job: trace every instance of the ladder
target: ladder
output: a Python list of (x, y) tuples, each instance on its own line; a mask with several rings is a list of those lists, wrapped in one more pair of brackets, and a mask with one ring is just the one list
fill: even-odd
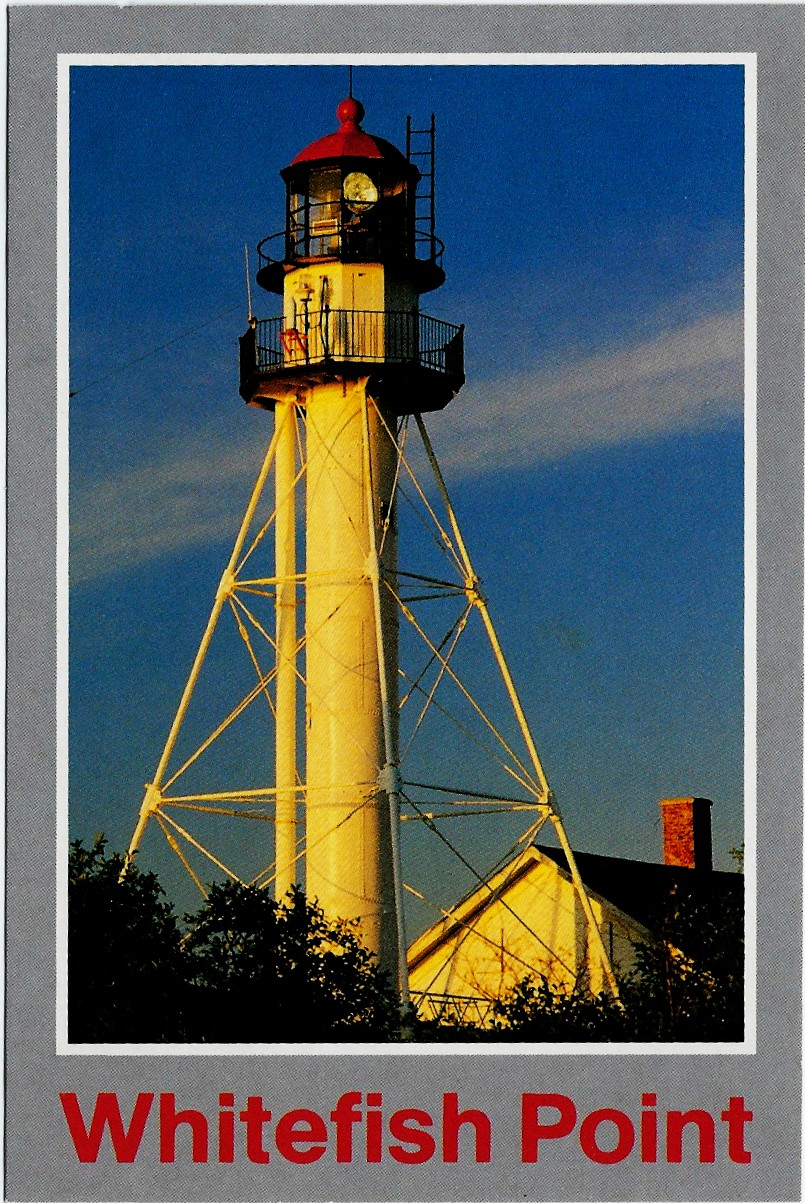
[(435, 115), (431, 114), (429, 125), (423, 129), (413, 128), (411, 115), (407, 116), (406, 133), (406, 157), (420, 172), (421, 179), (415, 199), (415, 237), (417, 244), (425, 242), (428, 248), (426, 258), (436, 259), (435, 214)]

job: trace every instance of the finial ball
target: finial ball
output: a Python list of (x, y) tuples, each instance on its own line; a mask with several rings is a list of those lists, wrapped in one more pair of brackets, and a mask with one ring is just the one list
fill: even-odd
[(336, 113), (342, 127), (357, 127), (365, 115), (365, 110), (363, 105), (359, 101), (352, 97), (348, 97), (341, 101), (337, 108)]

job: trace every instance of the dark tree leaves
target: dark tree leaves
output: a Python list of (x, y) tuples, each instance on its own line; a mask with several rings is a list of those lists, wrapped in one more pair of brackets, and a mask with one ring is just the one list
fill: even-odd
[(677, 883), (669, 889), (651, 924), (655, 939), (637, 946), (634, 970), (618, 976), (620, 1006), (608, 994), (592, 995), (583, 980), (572, 991), (528, 976), (494, 1006), (496, 1036), (503, 1040), (564, 1041), (718, 1042), (743, 1040), (744, 984), (743, 909), (737, 892), (707, 891), (697, 877), (689, 890)]
[(207, 899), (196, 915), (186, 916), (184, 936), (155, 876), (130, 865), (122, 879), (123, 857), (107, 853), (102, 837), (88, 850), (79, 840), (71, 846), (69, 873), (69, 1035), (74, 1042), (160, 1042), (169, 1041), (265, 1043), (396, 1039), (400, 1025), (399, 996), (348, 923), (330, 921), (296, 889), (279, 905), (265, 891), (233, 883), (212, 886)]
[(397, 991), (359, 940), (354, 923), (332, 922), (297, 889), (278, 904), (263, 890), (230, 882), (213, 886), (197, 914), (185, 917), (184, 935), (154, 873), (143, 873), (133, 863), (122, 878), (123, 857), (107, 853), (102, 837), (89, 849), (79, 841), (72, 845), (69, 872), (69, 1031), (71, 1042), (161, 1042), (170, 1041), (263, 1043), (398, 1040), (434, 1041), (481, 1040), (550, 1042), (659, 1041), (739, 1041), (743, 1034), (743, 913), (737, 890), (718, 893), (703, 888), (701, 879), (690, 878), (693, 888), (671, 887), (651, 924), (655, 939), (637, 947), (634, 971), (619, 976), (620, 1005), (607, 994), (593, 996), (584, 980), (569, 991), (543, 978), (527, 977), (494, 1006), (492, 1027), (418, 1019), (412, 1011), (402, 1012)]
[(190, 1039), (204, 1041), (287, 1042), (335, 1040), (355, 1042), (393, 1038), (400, 1023), (399, 1000), (386, 975), (379, 971), (374, 957), (361, 944), (352, 925), (342, 921), (332, 923), (297, 888), (279, 905), (265, 891), (231, 883), (213, 886), (204, 907), (192, 918), (186, 948), (193, 1000), (189, 1021)]
[(104, 838), (98, 838), (90, 849), (77, 840), (71, 847), (69, 870), (68, 1027), (71, 1042), (137, 1042), (182, 1040), (184, 968), (178, 923), (154, 873), (143, 873), (132, 863), (121, 881), (124, 860), (119, 854), (106, 855)]

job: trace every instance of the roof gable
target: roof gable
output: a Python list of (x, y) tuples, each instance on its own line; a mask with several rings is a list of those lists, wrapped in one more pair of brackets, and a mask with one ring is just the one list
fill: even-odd
[[(582, 852), (573, 852), (582, 881), (587, 887), (645, 926), (653, 928), (671, 889), (681, 891), (699, 902), (728, 902), (742, 906), (744, 886), (742, 874), (732, 872), (704, 871), (659, 863), (646, 862)], [(568, 877), (569, 867), (564, 853), (560, 849), (539, 845), (539, 852), (551, 858)]]
[[(598, 897), (601, 903), (617, 910), (649, 934), (656, 925), (671, 891), (676, 889), (700, 904), (728, 904), (738, 910), (743, 907), (743, 876), (737, 873), (705, 872), (657, 863), (637, 861), (588, 853), (574, 853), (581, 878), (590, 893)], [(517, 854), (490, 877), (488, 881), (472, 890), (447, 915), (418, 937), (409, 948), (409, 968), (414, 968), (462, 930), (469, 930), (492, 907), (506, 906), (505, 898), (521, 880), (540, 867), (549, 866), (570, 884), (572, 879), (564, 852), (553, 847), (532, 845)]]

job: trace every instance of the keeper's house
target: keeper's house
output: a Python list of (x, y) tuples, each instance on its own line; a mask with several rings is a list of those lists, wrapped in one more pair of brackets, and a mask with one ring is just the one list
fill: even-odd
[[(491, 1004), (528, 975), (570, 988), (580, 973), (585, 973), (594, 993), (604, 989), (601, 965), (587, 943), (587, 926), (563, 852), (546, 846), (529, 846), (465, 898), (445, 918), (422, 934), (410, 947), (408, 956), (411, 996), (423, 1015), (484, 1022), (490, 1015)], [(652, 942), (652, 928), (670, 891), (676, 886), (694, 901), (743, 907), (743, 878), (740, 873), (713, 872), (709, 799), (681, 798), (662, 800), (664, 863), (660, 864), (585, 853), (574, 854), (611, 962), (616, 970), (627, 971), (634, 966), (636, 944)]]

